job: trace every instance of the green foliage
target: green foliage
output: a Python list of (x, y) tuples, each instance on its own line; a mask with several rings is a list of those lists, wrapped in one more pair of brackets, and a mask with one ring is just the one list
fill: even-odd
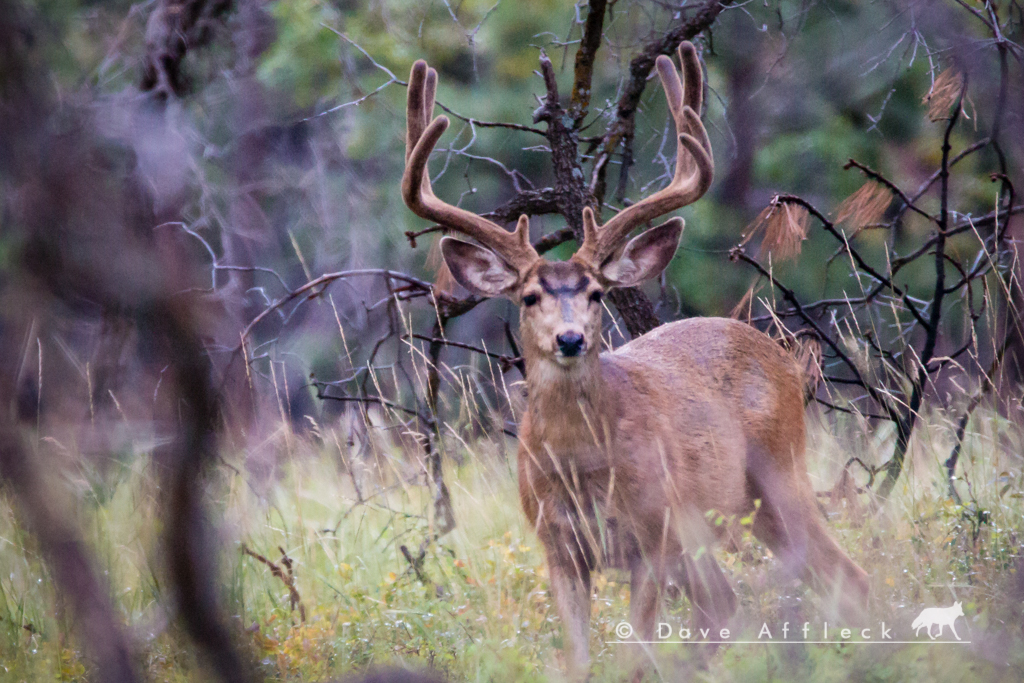
[(338, 36), (329, 29), (338, 23), (339, 13), (331, 4), (320, 0), (279, 0), (272, 4), (271, 11), (277, 25), (277, 37), (272, 46), (263, 56), (258, 72), (261, 80), (270, 87), (288, 93), (298, 107), (305, 110), (327, 97), (336, 95), (342, 78), (341, 51)]

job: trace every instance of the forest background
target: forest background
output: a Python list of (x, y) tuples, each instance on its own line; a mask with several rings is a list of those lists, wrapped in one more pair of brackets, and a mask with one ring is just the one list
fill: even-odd
[[(686, 210), (682, 247), (662, 278), (609, 304), (605, 337), (612, 348), (660, 322), (694, 316), (735, 316), (806, 352), (820, 376), (808, 409), (811, 468), (823, 512), (853, 557), (872, 574), (872, 615), (907, 624), (921, 608), (963, 599), (972, 642), (964, 648), (730, 648), (704, 667), (683, 648), (661, 650), (653, 678), (690, 674), (715, 680), (846, 677), (1020, 680), (1024, 567), (1020, 559), (1022, 501), (1020, 199), (1024, 130), (1023, 9), (1016, 0), (883, 1), (435, 0), (162, 0), (1, 2), (0, 9), (0, 378), (6, 403), (0, 429), (0, 675), (13, 679), (323, 680), (383, 664), (429, 669), (456, 680), (539, 680), (561, 677), (561, 641), (537, 544), (517, 508), (514, 456), (517, 415), (523, 404), (515, 305), (470, 297), (445, 274), (435, 247), (439, 232), (410, 213), (401, 200), (407, 71), (424, 58), (440, 72), (439, 105), (453, 120), (429, 167), (438, 197), (506, 223), (528, 212), (535, 242), (553, 259), (572, 253), (582, 205), (598, 206), (605, 216), (665, 185), (673, 170), (674, 131), (651, 65), (685, 39), (695, 41), (706, 70), (705, 122), (714, 150), (717, 177), (708, 195)], [(742, 600), (737, 632), (768, 619), (801, 621), (819, 613), (801, 586), (775, 582), (771, 555), (749, 537), (740, 553), (721, 557)], [(593, 632), (597, 676), (615, 680), (617, 656), (606, 644), (628, 601), (628, 583), (613, 575), (597, 582)], [(676, 599), (668, 617), (686, 623), (690, 607)]]

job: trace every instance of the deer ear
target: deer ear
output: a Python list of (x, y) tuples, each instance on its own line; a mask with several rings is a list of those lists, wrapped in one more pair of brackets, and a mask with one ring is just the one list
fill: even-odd
[(475, 294), (486, 297), (498, 296), (509, 292), (519, 282), (519, 274), (503, 260), (490, 250), (476, 245), (449, 237), (443, 237), (440, 243), (442, 255), (454, 279), (464, 287)]
[(685, 221), (678, 217), (646, 231), (629, 241), (620, 254), (614, 255), (601, 266), (600, 270), (607, 286), (629, 287), (656, 276), (666, 267), (673, 257), (678, 247)]

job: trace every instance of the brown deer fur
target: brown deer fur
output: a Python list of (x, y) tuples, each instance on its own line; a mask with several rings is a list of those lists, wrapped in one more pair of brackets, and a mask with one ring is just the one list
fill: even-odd
[(694, 201), (707, 189), (713, 169), (706, 134), (699, 120), (700, 69), (693, 47), (686, 42), (679, 51), (689, 86), (684, 90), (669, 59), (660, 57), (658, 68), (680, 136), (675, 179), (652, 199), (656, 202), (615, 218), (614, 235), (602, 231), (589, 208), (584, 211), (587, 240), (568, 262), (549, 262), (529, 248), (526, 216), (514, 233), (439, 201), (430, 189), (425, 161), (445, 126), (443, 116), (429, 122), (437, 76), (421, 62), (413, 67), (409, 91), (409, 132), (403, 194), (413, 212), (477, 239), (484, 247), (444, 237), (441, 250), (456, 281), (483, 296), (505, 296), (520, 303), (520, 326), (529, 402), (519, 430), (518, 472), (521, 502), (545, 549), (554, 600), (563, 624), (569, 668), (582, 677), (587, 672), (591, 571), (607, 565), (631, 571), (630, 621), (639, 640), (652, 640), (661, 593), (668, 582), (682, 586), (692, 603), (699, 628), (721, 628), (736, 610), (736, 598), (709, 549), (717, 540), (735, 540), (737, 521), (756, 510), (752, 530), (795, 576), (800, 576), (844, 613), (857, 615), (866, 603), (868, 584), (865, 572), (845, 555), (825, 531), (806, 468), (802, 372), (793, 356), (761, 332), (737, 320), (713, 318), (693, 319), (666, 324), (614, 351), (601, 353), (602, 295), (609, 287), (634, 285), (659, 273), (674, 256), (684, 223), (677, 217), (621, 245), (635, 223)]

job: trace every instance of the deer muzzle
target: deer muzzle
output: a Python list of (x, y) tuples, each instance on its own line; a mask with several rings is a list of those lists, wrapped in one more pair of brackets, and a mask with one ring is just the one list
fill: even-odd
[(579, 356), (585, 349), (585, 336), (576, 330), (570, 330), (557, 335), (556, 339), (558, 350), (560, 356), (570, 358)]

